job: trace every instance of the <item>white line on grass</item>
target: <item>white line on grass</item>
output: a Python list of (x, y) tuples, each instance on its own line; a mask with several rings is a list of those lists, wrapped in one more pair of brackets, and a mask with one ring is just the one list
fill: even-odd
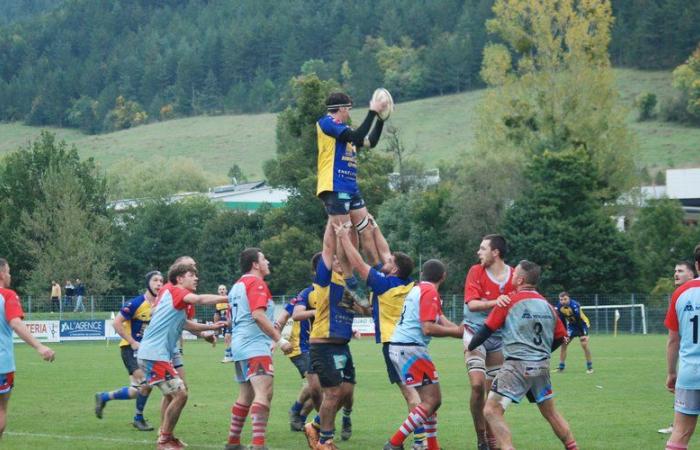
[[(96, 441), (116, 443), (154, 445), (154, 440), (137, 440), (118, 438), (111, 438), (100, 436), (93, 436), (83, 435), (79, 436), (71, 435), (60, 435), (40, 433), (16, 432), (9, 431), (4, 433), (5, 434), (11, 436), (42, 438), (56, 439), (70, 441)], [(200, 448), (205, 449), (221, 449), (223, 445), (199, 444), (188, 444), (188, 448), (196, 449)], [(280, 450), (278, 449), (270, 448), (270, 450)]]

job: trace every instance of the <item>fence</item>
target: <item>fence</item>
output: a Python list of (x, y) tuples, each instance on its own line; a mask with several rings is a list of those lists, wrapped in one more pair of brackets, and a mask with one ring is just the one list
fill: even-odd
[[(663, 323), (666, 314), (669, 296), (653, 296), (646, 294), (626, 293), (624, 294), (585, 294), (572, 297), (584, 307), (582, 308), (591, 321), (591, 333), (612, 333), (614, 329), (615, 310), (619, 310), (618, 333), (666, 333)], [(96, 296), (90, 295), (83, 298), (84, 311), (76, 311), (76, 298), (61, 300), (59, 305), (53, 305), (48, 297), (36, 297), (28, 296), (21, 298), (26, 320), (106, 320), (111, 318), (112, 313), (116, 314), (123, 305), (130, 300), (131, 296), (113, 295)], [(458, 323), (463, 317), (463, 294), (445, 294), (443, 298), (443, 309), (447, 318)], [(200, 321), (213, 320), (214, 306), (208, 305), (196, 307), (196, 318)], [(293, 296), (275, 296), (274, 300), (277, 306), (284, 305)], [(556, 303), (556, 295), (547, 295), (550, 302)]]

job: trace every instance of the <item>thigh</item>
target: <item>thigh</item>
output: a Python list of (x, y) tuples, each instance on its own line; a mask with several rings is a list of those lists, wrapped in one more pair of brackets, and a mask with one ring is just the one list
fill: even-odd
[(472, 350), (468, 350), (468, 347), (475, 334), (474, 330), (468, 326), (465, 325), (463, 335), (464, 360), (467, 367), (468, 373), (470, 373), (470, 378), (472, 372), (477, 372), (486, 373), (486, 350), (483, 344)]
[(124, 365), (129, 375), (132, 376), (135, 371), (139, 370), (139, 367), (135, 352), (129, 345), (120, 348), (121, 356)]

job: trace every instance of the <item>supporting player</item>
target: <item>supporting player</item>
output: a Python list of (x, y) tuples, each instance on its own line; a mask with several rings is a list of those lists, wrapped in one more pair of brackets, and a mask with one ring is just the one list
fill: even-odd
[[(225, 353), (221, 363), (228, 363), (233, 362), (231, 351), (231, 336), (232, 332), (230, 324), (231, 323), (230, 310), (228, 302), (220, 303), (215, 306), (215, 311), (213, 320), (214, 322), (223, 321), (227, 322), (229, 325), (223, 329), (225, 350)], [(219, 295), (227, 296), (227, 287), (223, 284), (219, 286), (217, 291)]]
[(438, 260), (432, 259), (425, 262), (422, 268), (422, 281), (412, 289), (405, 300), (400, 318), (390, 339), (388, 354), (395, 372), (400, 378), (400, 382), (403, 386), (416, 389), (420, 400), (419, 404), (411, 409), (407, 418), (385, 445), (383, 450), (402, 450), (404, 440), (421, 425), (425, 427), (428, 450), (440, 450), (437, 440), (437, 411), (441, 403), (441, 393), (438, 381), (438, 373), (428, 353), (428, 345), (432, 337), (447, 337), (462, 338), (464, 328), (451, 322), (444, 315), (438, 289), (446, 278), (445, 266)]
[[(675, 413), (671, 436), (666, 444), (666, 450), (686, 450), (695, 429), (700, 409), (700, 379), (697, 375), (697, 369), (700, 358), (700, 347), (698, 338), (700, 325), (700, 277), (685, 283), (673, 292), (664, 324), (669, 330), (667, 349), (668, 373), (666, 383), (667, 389), (675, 394)], [(694, 263), (696, 272), (700, 272), (700, 244), (694, 248)]]
[(6, 427), (8, 406), (14, 382), (14, 373), (16, 369), (14, 354), (13, 331), (25, 342), (37, 351), (44, 361), (52, 362), (55, 358), (55, 351), (40, 343), (28, 330), (22, 320), (24, 315), (19, 298), (15, 292), (10, 289), (11, 283), (11, 276), (9, 263), (4, 258), (0, 258), (0, 440)]
[[(363, 249), (371, 262), (376, 265), (377, 257), (371, 233), (365, 233), (370, 219), (356, 179), (357, 171), (357, 148), (364, 147), (372, 148), (378, 143), (383, 127), (383, 121), (377, 116), (377, 112), (383, 110), (387, 105), (371, 101), (365, 119), (357, 129), (353, 130), (347, 123), (350, 119), (350, 111), (353, 105), (351, 98), (344, 93), (336, 92), (330, 94), (326, 101), (328, 114), (318, 120), (316, 125), (318, 153), (318, 170), (317, 195), (323, 202), (331, 224), (352, 224), (359, 234)], [(356, 286), (351, 281), (348, 287), (354, 290)], [(376, 116), (376, 124), (371, 127)]]
[(103, 411), (107, 403), (111, 400), (126, 400), (136, 398), (136, 410), (132, 425), (140, 431), (152, 431), (153, 429), (143, 417), (143, 412), (152, 387), (146, 384), (143, 371), (139, 368), (136, 356), (143, 334), (151, 319), (151, 312), (154, 306), (159, 292), (163, 284), (163, 275), (158, 271), (152, 271), (146, 274), (146, 292), (132, 299), (121, 308), (114, 321), (114, 329), (122, 339), (119, 344), (123, 363), (129, 375), (131, 384), (111, 392), (102, 392), (95, 394), (95, 414), (99, 420), (103, 417)]
[(484, 414), (498, 442), (493, 447), (504, 450), (514, 449), (510, 430), (504, 419), (505, 410), (512, 402), (519, 403), (525, 395), (530, 402), (536, 402), (541, 414), (550, 424), (555, 434), (564, 444), (567, 450), (577, 450), (577, 445), (568, 424), (556, 409), (554, 404), (549, 365), (551, 354), (566, 338), (566, 331), (555, 310), (535, 289), (539, 281), (541, 270), (537, 264), (524, 260), (519, 263), (514, 272), (513, 283), (517, 293), (511, 294), (509, 303), (494, 308), (469, 344), (469, 350), (473, 350), (482, 344), (497, 330), (502, 329), (505, 362), (494, 380), (486, 404)]
[[(168, 283), (161, 288), (156, 306), (152, 312), (151, 322), (145, 332), (138, 351), (138, 362), (150, 386), (158, 386), (167, 401), (163, 403), (162, 420), (157, 445), (158, 450), (178, 450), (184, 448), (185, 444), (175, 437), (173, 433), (181, 412), (187, 401), (188, 394), (185, 384), (173, 365), (173, 353), (187, 323), (187, 306), (197, 304), (214, 304), (224, 301), (226, 297), (207, 294), (195, 294), (198, 282), (197, 270), (194, 265), (185, 263), (175, 263), (168, 271)], [(220, 322), (213, 324), (197, 324), (196, 330), (217, 330), (224, 325)]]
[[(680, 261), (676, 263), (674, 270), (674, 284), (676, 288), (693, 279), (697, 277), (697, 274), (695, 270), (694, 264), (687, 261)], [(673, 428), (673, 424), (667, 428), (662, 428), (657, 431), (661, 434), (671, 434)]]
[[(315, 315), (315, 310), (303, 310), (297, 316), (298, 320), (293, 321), (291, 332), (288, 339), (292, 347), (292, 351), (287, 355), (300, 374), (303, 384), (297, 399), (288, 412), (291, 431), (302, 431), (308, 414), (314, 407), (311, 390), (306, 379), (310, 365), (309, 338), (312, 322)], [(299, 305), (308, 306), (308, 297), (313, 290), (313, 286), (308, 286), (286, 304), (283, 311), (275, 321), (274, 326), (281, 332), (288, 321), (293, 316), (295, 307)]]
[(336, 246), (336, 235), (328, 222), (323, 242), (323, 249), (317, 265), (313, 294), (309, 299), (309, 307), (316, 309), (316, 314), (310, 337), (311, 373), (317, 374), (323, 395), (319, 415), (311, 422), (306, 424), (304, 428), (309, 446), (312, 450), (332, 450), (337, 448), (334, 442), (336, 413), (342, 405), (347, 405), (352, 397), (355, 383), (355, 370), (348, 342), (352, 337), (352, 326), (354, 314), (340, 306), (345, 288), (345, 282), (338, 259), (334, 257)]
[(586, 373), (590, 374), (594, 373), (591, 354), (589, 347), (589, 341), (588, 332), (590, 325), (590, 321), (581, 308), (578, 302), (570, 298), (568, 292), (564, 291), (559, 294), (559, 300), (556, 306), (556, 309), (560, 318), (566, 327), (569, 339), (563, 343), (560, 349), (560, 361), (557, 371), (562, 373), (565, 369), (565, 363), (568, 345), (574, 338), (578, 337), (586, 358)]
[[(389, 357), (389, 342), (402, 313), (406, 297), (413, 288), (415, 283), (411, 278), (414, 267), (413, 261), (407, 254), (399, 252), (392, 253), (386, 240), (373, 218), (370, 223), (382, 265), (374, 268), (365, 263), (359, 253), (351, 243), (348, 233), (338, 228), (339, 234), (339, 240), (353, 269), (356, 270), (361, 279), (365, 280), (372, 293), (371, 297), (372, 315), (375, 326), (375, 341), (382, 344), (382, 350), (390, 384), (397, 384), (406, 402), (409, 411), (413, 410), (421, 401), (416, 387), (401, 383), (401, 379)], [(423, 426), (419, 426), (414, 431), (414, 439), (413, 448), (419, 450), (424, 447), (425, 432)]]
[[(272, 342), (286, 354), (292, 351), (292, 346), (273, 325), (274, 305), (271, 294), (264, 278), (270, 274), (269, 263), (259, 248), (246, 248), (240, 255), (240, 268), (243, 275), (233, 286), (228, 297), (232, 315), (232, 353), (235, 366), (236, 380), (239, 384), (239, 393), (236, 401), (232, 408), (231, 421), (226, 450), (265, 450), (266, 431), (273, 391), (273, 370), (271, 348)], [(252, 445), (248, 447), (243, 446), (240, 441), (242, 429), (249, 412), (252, 420)]]
[(469, 269), (465, 282), (464, 333), (463, 339), (465, 361), (471, 386), (470, 409), (477, 437), (477, 446), (479, 450), (484, 450), (496, 445), (492, 434), (487, 432), (487, 426), (483, 413), (487, 393), (490, 389), (492, 381), (503, 363), (502, 343), (500, 333), (495, 333), (481, 345), (469, 352), (468, 347), (474, 334), (483, 324), (488, 314), (498, 303), (500, 297), (511, 292), (513, 269), (504, 262), (507, 251), (506, 241), (501, 235), (491, 234), (483, 237), (477, 253), (480, 262)]

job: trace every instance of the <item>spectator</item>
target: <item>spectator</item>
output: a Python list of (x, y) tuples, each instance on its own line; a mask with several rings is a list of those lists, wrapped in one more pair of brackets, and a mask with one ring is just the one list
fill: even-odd
[(74, 286), (70, 280), (66, 280), (66, 282), (64, 286), (64, 295), (65, 293), (63, 308), (65, 310), (69, 310), (70, 307), (72, 303), (74, 294)]
[(56, 281), (52, 281), (51, 292), (51, 310), (52, 314), (55, 310), (60, 310), (61, 289), (60, 285)]
[(83, 299), (85, 294), (85, 289), (84, 285), (80, 279), (75, 279), (75, 288), (74, 292), (76, 297), (76, 301), (75, 305), (74, 312), (78, 312), (80, 310), (85, 313), (85, 307), (83, 303)]

